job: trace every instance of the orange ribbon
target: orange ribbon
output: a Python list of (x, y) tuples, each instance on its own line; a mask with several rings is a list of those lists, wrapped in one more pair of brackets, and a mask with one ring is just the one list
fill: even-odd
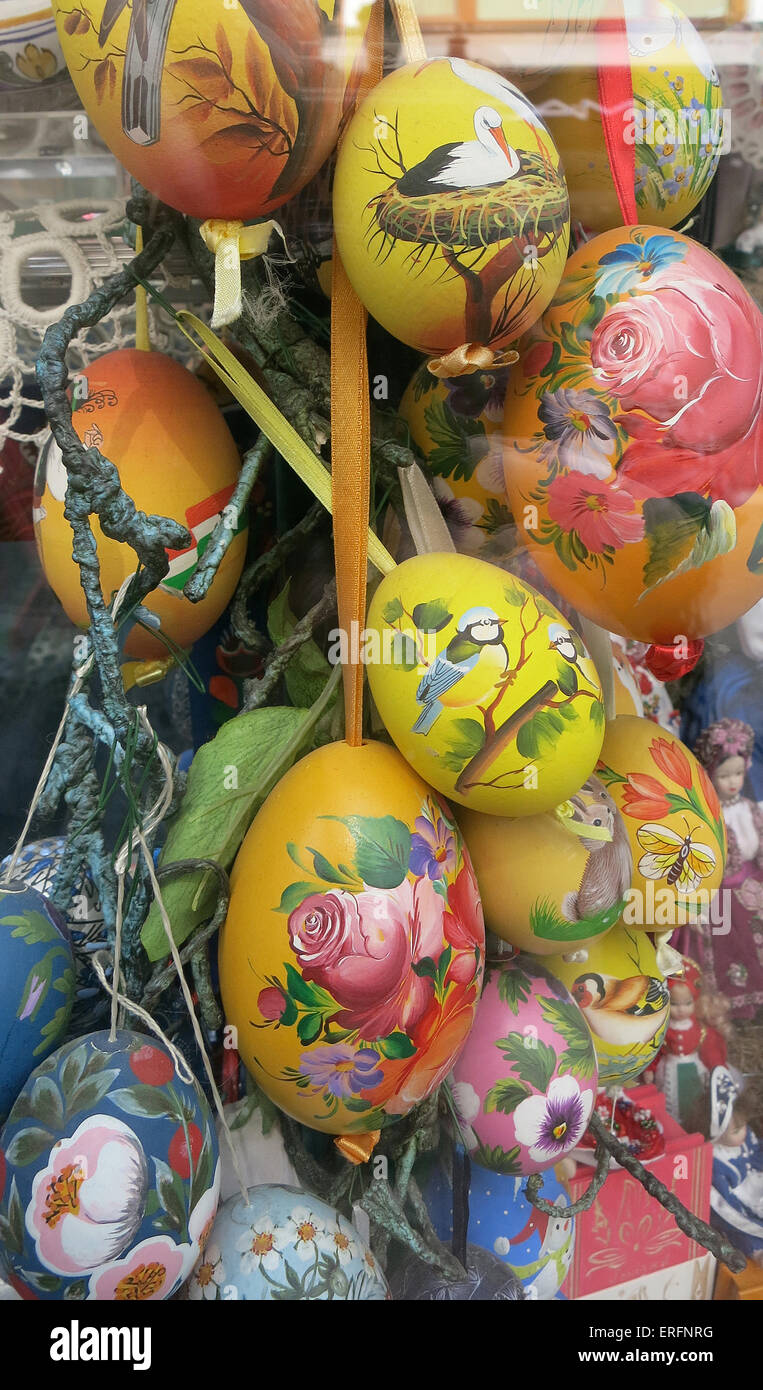
[(355, 1136), (346, 1135), (338, 1137), (334, 1141), (337, 1148), (347, 1160), (357, 1166), (368, 1162), (381, 1134), (380, 1129)]
[[(359, 635), (365, 623), (368, 553), (367, 532), (370, 503), (370, 401), (366, 335), (367, 313), (350, 284), (335, 241), (333, 255), (331, 347), (332, 505), (339, 628), (348, 635), (350, 652), (358, 652), (360, 643), (352, 641), (353, 624)], [(356, 107), (383, 76), (384, 0), (375, 0), (366, 35), (367, 66), (355, 97)], [(345, 739), (351, 747), (362, 744), (363, 692), (364, 667), (358, 658), (344, 665)]]

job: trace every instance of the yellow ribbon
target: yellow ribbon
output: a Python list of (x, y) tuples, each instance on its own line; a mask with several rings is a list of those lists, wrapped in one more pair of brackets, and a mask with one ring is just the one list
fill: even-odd
[(337, 1148), (349, 1162), (357, 1166), (368, 1162), (381, 1134), (380, 1129), (355, 1136), (345, 1135), (335, 1138), (334, 1143)]
[(405, 54), (406, 62), (425, 61), (428, 56), (415, 6), (412, 0), (391, 0), (391, 5), (399, 37)]
[(613, 836), (606, 826), (594, 826), (574, 819), (576, 810), (575, 806), (568, 800), (556, 807), (554, 813), (566, 829), (581, 838), (611, 842)]
[(163, 679), (176, 664), (174, 656), (164, 659), (158, 659), (142, 661), (129, 661), (123, 664), (121, 668), (125, 692), (135, 687), (142, 688), (156, 683)]
[(229, 325), (239, 318), (243, 309), (241, 270), (241, 262), (266, 254), (272, 232), (278, 233), (285, 244), (284, 234), (279, 224), (273, 220), (246, 226), (241, 220), (208, 219), (199, 229), (202, 239), (215, 257), (215, 298), (211, 325), (214, 330)]
[[(136, 315), (136, 349), (144, 351), (151, 351), (149, 328), (147, 294), (143, 285), (137, 285), (135, 293), (136, 297), (135, 309)], [(136, 254), (140, 254), (144, 248), (144, 241), (142, 229), (139, 225), (136, 229), (136, 241), (135, 246)]]
[[(178, 325), (230, 391), (289, 465), (328, 512), (332, 512), (331, 474), (235, 356), (207, 325), (189, 311), (181, 311), (175, 316)], [(369, 527), (368, 540), (368, 557), (379, 572), (385, 576), (396, 567), (396, 562)]]
[(476, 343), (462, 345), (449, 353), (437, 358), (430, 359), (427, 363), (428, 371), (437, 378), (452, 378), (482, 372), (494, 370), (511, 365), (517, 361), (519, 356), (518, 352), (512, 349), (494, 350)]

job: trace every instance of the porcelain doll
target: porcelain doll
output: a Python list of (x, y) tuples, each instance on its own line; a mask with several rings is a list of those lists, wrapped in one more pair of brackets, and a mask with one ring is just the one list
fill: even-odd
[(739, 1249), (750, 1258), (763, 1265), (763, 1145), (748, 1124), (748, 1112), (744, 1101), (736, 1100), (728, 1124), (713, 1145), (712, 1189), (710, 1198), (712, 1223)]
[(725, 718), (707, 726), (695, 744), (696, 755), (708, 772), (721, 804), (728, 840), (727, 864), (721, 892), (722, 923), (704, 928), (705, 952), (703, 970), (710, 983), (729, 999), (733, 1021), (752, 1019), (763, 1005), (763, 812), (757, 802), (742, 794), (754, 744), (754, 729), (740, 720)]
[(665, 1095), (667, 1112), (688, 1131), (705, 1130), (709, 1073), (726, 1062), (726, 1043), (721, 1033), (699, 1018), (697, 1006), (701, 990), (701, 977), (696, 964), (686, 960), (683, 977), (669, 978), (670, 1001), (670, 1021), (655, 1069), (655, 1082)]

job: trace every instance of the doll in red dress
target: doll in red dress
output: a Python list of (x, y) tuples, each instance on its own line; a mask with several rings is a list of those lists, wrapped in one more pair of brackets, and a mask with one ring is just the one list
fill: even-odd
[(700, 1020), (698, 1007), (701, 991), (700, 973), (695, 963), (685, 959), (683, 977), (670, 978), (668, 982), (671, 1000), (669, 1025), (662, 1048), (656, 1057), (655, 1082), (665, 1095), (667, 1112), (688, 1131), (704, 1130), (706, 1105), (710, 1073), (714, 1067), (726, 1064), (726, 1041), (718, 1030)]

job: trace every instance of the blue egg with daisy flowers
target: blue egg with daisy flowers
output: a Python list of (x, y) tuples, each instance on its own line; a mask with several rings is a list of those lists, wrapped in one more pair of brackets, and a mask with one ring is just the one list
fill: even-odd
[(336, 1210), (311, 1194), (290, 1186), (270, 1184), (249, 1188), (246, 1198), (236, 1193), (221, 1205), (206, 1246), (190, 1277), (188, 1292), (191, 1301), (383, 1301), (390, 1297), (386, 1280), (378, 1262), (354, 1226)]

